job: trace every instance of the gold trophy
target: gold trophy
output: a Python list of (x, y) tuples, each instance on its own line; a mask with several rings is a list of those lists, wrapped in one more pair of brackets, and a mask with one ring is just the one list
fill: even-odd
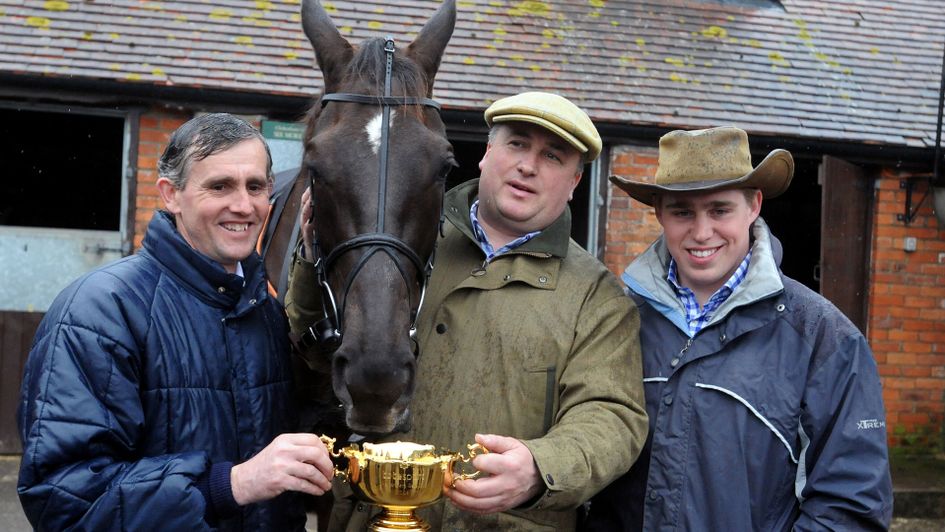
[(334, 448), (335, 439), (321, 436), (332, 457), (343, 457), (349, 461), (347, 471), (335, 470), (335, 474), (348, 482), (360, 499), (381, 506), (384, 511), (373, 519), (369, 529), (373, 532), (427, 532), (431, 526), (413, 513), (415, 509), (434, 503), (441, 497), (444, 482), (477, 478), (480, 472), (456, 474), (454, 465), (470, 462), (475, 456), (489, 452), (486, 448), (478, 444), (467, 445), (469, 457), (464, 457), (461, 453), (447, 452), (437, 452), (434, 446), (401, 441), (377, 444), (364, 443), (361, 451), (355, 443), (336, 452)]

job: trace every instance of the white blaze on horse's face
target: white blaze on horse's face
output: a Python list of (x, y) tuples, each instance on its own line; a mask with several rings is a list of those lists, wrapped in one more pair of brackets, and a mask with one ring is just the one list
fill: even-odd
[[(382, 137), (383, 112), (378, 112), (378, 114), (367, 123), (365, 127), (369, 143), (375, 155), (378, 154)], [(391, 110), (389, 121), (389, 129), (392, 130), (394, 126), (396, 110)]]

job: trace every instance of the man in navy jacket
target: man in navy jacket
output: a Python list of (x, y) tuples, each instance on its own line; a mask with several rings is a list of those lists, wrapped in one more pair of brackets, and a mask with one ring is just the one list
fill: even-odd
[(17, 417), (24, 450), (17, 491), (31, 525), (43, 530), (304, 530), (305, 516), (299, 492), (318, 495), (329, 489), (332, 467), (326, 448), (315, 435), (286, 433), (295, 427), (286, 319), (280, 305), (268, 294), (263, 264), (254, 249), (267, 209), (272, 180), (270, 152), (257, 129), (229, 114), (205, 114), (186, 123), (173, 134), (159, 162), (157, 186), (166, 207), (152, 218), (140, 252), (82, 276), (57, 297), (40, 325), (26, 367)]
[(891, 520), (892, 501), (881, 385), (870, 348), (857, 328), (828, 300), (780, 273), (781, 247), (759, 215), (763, 198), (774, 198), (788, 188), (795, 167), (789, 151), (775, 150), (753, 169), (745, 132), (732, 126), (695, 131), (674, 131), (660, 139), (659, 164), (654, 184), (631, 181), (615, 176), (610, 179), (633, 198), (653, 207), (664, 234), (627, 268), (622, 278), (640, 309), (645, 391), (650, 431), (644, 450), (632, 469), (592, 500), (585, 525), (587, 530), (884, 530)]

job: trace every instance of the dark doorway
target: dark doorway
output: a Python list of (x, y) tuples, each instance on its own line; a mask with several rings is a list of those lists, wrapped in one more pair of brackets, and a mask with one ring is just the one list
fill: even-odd
[[(784, 250), (781, 268), (784, 274), (804, 284), (818, 293), (820, 289), (821, 198), (822, 194), (818, 178), (819, 159), (804, 159), (796, 158), (794, 177), (788, 190), (782, 195), (776, 198), (763, 200), (761, 217), (766, 221), (775, 237), (779, 239)], [(754, 164), (761, 162), (759, 157)]]
[(124, 117), (118, 117), (20, 109), (0, 108), (0, 155), (3, 162), (6, 193), (0, 196), (0, 225), (118, 231), (121, 220), (122, 162), (124, 127)]
[[(454, 150), (454, 154), (459, 166), (450, 173), (447, 182), (447, 190), (470, 179), (478, 178), (480, 174), (478, 164), (485, 152), (486, 146), (485, 142), (458, 140), (451, 140)], [(577, 188), (574, 192), (574, 197), (569, 204), (572, 216), (571, 236), (577, 243), (586, 248), (587, 242), (590, 178), (591, 165), (585, 165), (584, 174)]]

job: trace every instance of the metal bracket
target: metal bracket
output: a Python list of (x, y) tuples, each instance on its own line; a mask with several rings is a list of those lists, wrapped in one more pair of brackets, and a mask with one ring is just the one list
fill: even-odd
[[(921, 206), (928, 197), (931, 186), (932, 176), (920, 175), (922, 176), (915, 176), (910, 179), (900, 179), (900, 189), (906, 190), (906, 198), (904, 208), (903, 214), (897, 214), (897, 220), (903, 222), (907, 226), (915, 219)], [(924, 194), (920, 200), (916, 203), (913, 210), (912, 199), (913, 191), (918, 181), (926, 182), (927, 186)]]

